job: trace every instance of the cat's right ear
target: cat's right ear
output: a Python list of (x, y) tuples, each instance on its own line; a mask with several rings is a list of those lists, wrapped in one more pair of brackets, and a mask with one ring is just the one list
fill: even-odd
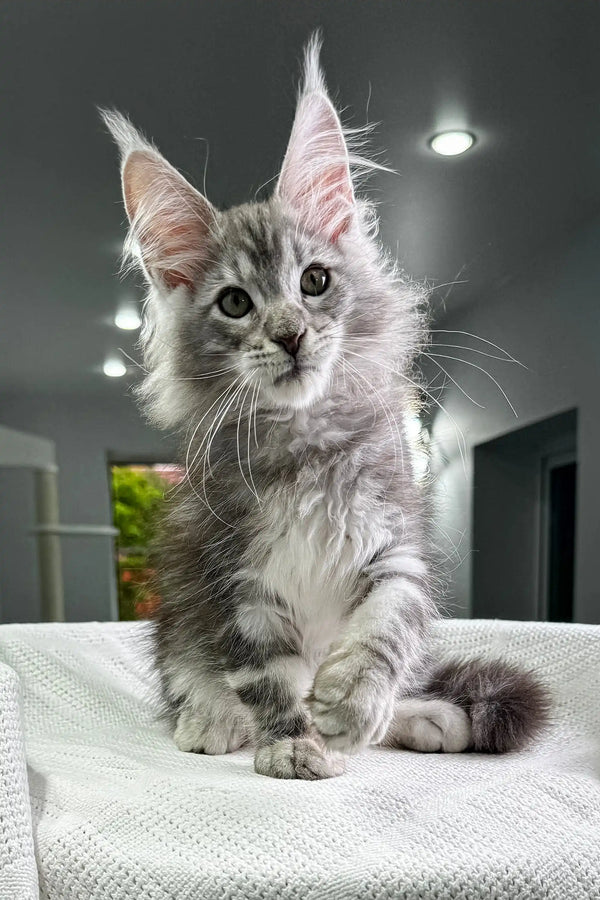
[(140, 260), (150, 279), (171, 291), (182, 285), (191, 290), (200, 277), (211, 255), (211, 233), (216, 221), (216, 210), (151, 144), (147, 142), (125, 117), (115, 111), (100, 110), (101, 116), (120, 149), (123, 197), (131, 228), (130, 241), (135, 247)]

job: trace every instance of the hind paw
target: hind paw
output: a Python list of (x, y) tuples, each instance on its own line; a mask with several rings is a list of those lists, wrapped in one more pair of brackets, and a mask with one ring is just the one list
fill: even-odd
[(468, 715), (462, 708), (445, 700), (437, 699), (414, 698), (397, 701), (392, 722), (383, 742), (387, 746), (401, 747), (422, 752), (440, 752), (455, 753), (462, 752), (470, 746), (472, 739), (471, 723)]
[(241, 723), (234, 720), (230, 721), (225, 720), (219, 721), (205, 715), (184, 710), (180, 713), (174, 735), (174, 740), (178, 749), (185, 752), (203, 753), (209, 755), (219, 755), (232, 752), (243, 745), (247, 739), (247, 735)]

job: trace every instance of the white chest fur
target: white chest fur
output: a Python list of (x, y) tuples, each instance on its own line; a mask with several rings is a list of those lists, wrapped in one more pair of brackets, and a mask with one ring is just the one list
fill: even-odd
[(364, 567), (391, 536), (385, 522), (385, 511), (381, 502), (377, 503), (374, 488), (368, 481), (349, 477), (347, 472), (331, 470), (321, 479), (311, 469), (300, 476), (294, 487), (281, 490), (274, 488), (263, 500), (261, 515), (263, 527), (249, 549), (254, 576), (270, 594), (278, 597), (301, 635), (307, 651), (316, 652), (328, 646), (334, 638), (340, 622), (361, 590), (361, 574)]

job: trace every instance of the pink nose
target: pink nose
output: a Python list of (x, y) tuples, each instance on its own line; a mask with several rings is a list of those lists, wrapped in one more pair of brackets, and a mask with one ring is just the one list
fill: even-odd
[(304, 333), (304, 331), (295, 335), (276, 338), (275, 342), (281, 345), (291, 356), (295, 358), (298, 352), (301, 340)]

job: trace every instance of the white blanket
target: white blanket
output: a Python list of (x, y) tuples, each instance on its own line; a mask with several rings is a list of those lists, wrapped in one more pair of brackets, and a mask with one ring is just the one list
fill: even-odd
[(502, 656), (535, 668), (549, 683), (556, 697), (554, 728), (529, 751), (500, 757), (471, 754), (452, 756), (372, 749), (352, 759), (344, 776), (323, 782), (277, 781), (254, 774), (250, 751), (215, 757), (178, 753), (149, 696), (154, 677), (141, 640), (147, 624), (6, 625), (0, 631), (0, 752), (0, 898), (10, 900), (42, 897), (54, 900), (218, 900), (244, 898), (288, 900), (404, 898), (471, 898), (577, 900), (600, 898), (600, 627), (480, 621), (443, 621), (435, 631), (441, 654)]

